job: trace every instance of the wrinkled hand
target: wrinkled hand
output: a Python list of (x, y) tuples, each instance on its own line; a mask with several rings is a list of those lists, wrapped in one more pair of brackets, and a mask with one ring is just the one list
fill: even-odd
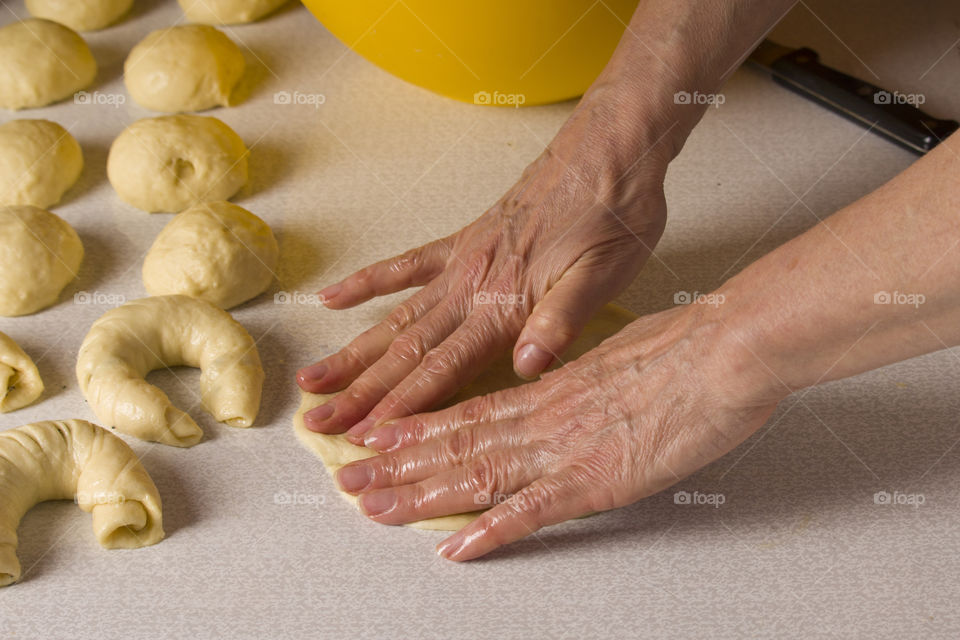
[(711, 321), (702, 309), (690, 305), (639, 319), (583, 357), (529, 384), (471, 400), (442, 411), (400, 418), (374, 427), (364, 441), (383, 454), (341, 467), (336, 479), (344, 490), (360, 495), (361, 510), (378, 523), (398, 524), (496, 505), (438, 546), (439, 553), (452, 560), (470, 560), (534, 532), (542, 527), (582, 515), (627, 505), (669, 486), (732, 449), (763, 424), (777, 404), (767, 389), (758, 394), (740, 373), (752, 357), (730, 345), (723, 323)]
[(425, 284), (423, 288), (393, 310), (384, 321), (363, 333), (341, 351), (297, 372), (300, 387), (314, 393), (344, 392), (305, 415), (305, 425), (316, 432), (339, 433), (349, 429), (348, 436), (357, 443), (376, 422), (431, 409), (473, 379), (498, 356), (513, 345), (516, 373), (531, 379), (544, 370), (574, 340), (592, 314), (633, 280), (662, 234), (666, 212), (662, 186), (669, 150), (629, 143), (627, 134), (617, 130), (623, 111), (610, 99), (586, 98), (545, 152), (527, 169), (519, 182), (484, 215), (457, 233), (359, 271), (320, 292), (329, 308), (344, 309), (378, 296)]

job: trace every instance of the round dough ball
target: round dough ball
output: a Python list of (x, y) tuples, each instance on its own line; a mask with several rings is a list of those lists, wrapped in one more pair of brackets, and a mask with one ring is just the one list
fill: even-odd
[(79, 35), (67, 27), (48, 20), (33, 18), (0, 27), (0, 107), (13, 110), (43, 106), (66, 98), (90, 85), (96, 76), (97, 66), (90, 49)]
[(194, 204), (214, 200), (226, 200), (235, 194), (248, 180), (247, 151), (241, 138), (228, 126), (216, 118), (193, 115), (176, 115), (142, 119), (132, 124), (120, 134), (111, 146), (107, 163), (108, 178), (122, 200), (133, 206), (149, 212), (179, 212)]
[(0, 126), (0, 205), (16, 205), (27, 204), (45, 208), (59, 202), (64, 192), (74, 184), (80, 175), (83, 167), (82, 151), (74, 137), (60, 125), (51, 121), (22, 119), (10, 121)]
[(135, 101), (145, 108), (166, 112), (198, 111), (220, 106), (231, 106), (231, 94), (243, 75), (245, 64), (242, 52), (228, 37), (213, 27), (205, 25), (185, 25), (154, 31), (133, 48), (124, 63), (124, 79), (128, 91)]
[(201, 3), (194, 0), (179, 0), (180, 5), (188, 19), (193, 22), (208, 24), (233, 24), (253, 22), (272, 12), (288, 1), (286, 0), (205, 0)]
[(60, 23), (76, 31), (92, 31), (101, 29), (110, 25), (127, 13), (133, 4), (133, 0), (26, 0), (26, 8), (34, 17), (49, 19)]
[(273, 279), (279, 253), (277, 242), (269, 226), (257, 216), (238, 206), (224, 201), (200, 204), (180, 213), (160, 232), (145, 259), (142, 274), (147, 292), (152, 296), (181, 294), (205, 300), (226, 310), (257, 296), (268, 288)]
[(73, 228), (65, 221), (52, 213), (30, 205), (0, 207), (0, 316), (16, 316), (30, 314), (54, 304), (63, 288), (76, 277), (84, 253), (81, 241)]

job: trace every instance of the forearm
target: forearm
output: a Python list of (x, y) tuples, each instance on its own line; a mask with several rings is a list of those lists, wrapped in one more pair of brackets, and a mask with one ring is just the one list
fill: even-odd
[[(680, 150), (689, 134), (710, 105), (693, 97), (695, 92), (702, 96), (714, 94), (763, 37), (786, 13), (796, 0), (642, 0), (609, 63), (585, 96), (580, 107), (599, 112), (601, 119), (607, 120), (610, 139), (617, 142), (619, 151), (614, 158), (623, 168), (631, 166), (639, 155), (656, 145), (663, 148), (666, 162), (671, 160)], [(691, 94), (691, 102), (684, 103), (674, 98), (679, 91)]]
[(725, 301), (717, 313), (732, 339), (727, 342), (733, 365), (755, 389), (761, 389), (767, 400), (824, 381), (834, 380), (960, 343), (960, 135), (954, 135), (884, 186), (828, 218), (745, 269), (719, 289)]

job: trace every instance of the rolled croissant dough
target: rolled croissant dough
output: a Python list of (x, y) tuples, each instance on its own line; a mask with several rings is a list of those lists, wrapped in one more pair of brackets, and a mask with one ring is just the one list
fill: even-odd
[(34, 505), (47, 500), (74, 499), (82, 510), (91, 513), (94, 533), (102, 546), (109, 549), (133, 549), (155, 544), (163, 538), (161, 500), (155, 485), (135, 454), (124, 441), (101, 427), (82, 420), (65, 420), (34, 423), (0, 432), (0, 588), (20, 579), (21, 567), (16, 555), (18, 541), (17, 530), (20, 520)]
[(208, 302), (182, 295), (156, 296), (130, 301), (107, 312), (92, 325), (80, 348), (76, 368), (78, 383), (91, 408), (105, 425), (146, 440), (182, 447), (192, 446), (201, 440), (202, 430), (189, 415), (174, 406), (164, 392), (144, 379), (149, 371), (183, 365), (201, 368), (200, 399), (204, 408), (218, 421), (240, 428), (251, 427), (259, 410), (264, 373), (255, 342), (248, 332), (225, 311)]
[(0, 412), (9, 412), (31, 404), (43, 393), (44, 386), (37, 368), (33, 361), (12, 338), (0, 331)]
[[(342, 435), (328, 435), (310, 431), (304, 426), (303, 415), (309, 410), (324, 403), (337, 394), (312, 394), (301, 390), (301, 404), (294, 417), (294, 430), (299, 441), (319, 458), (327, 471), (332, 477), (338, 469), (348, 463), (378, 455), (374, 450), (352, 444)], [(563, 355), (561, 360), (565, 363), (576, 359), (622, 329), (638, 316), (616, 305), (607, 305), (593, 317), (579, 337)], [(525, 383), (513, 372), (512, 354), (507, 354), (471, 383), (446, 402), (444, 406), (450, 406), (476, 396), (484, 395)], [(446, 516), (409, 523), (411, 527), (430, 530), (453, 531), (460, 529), (478, 516), (482, 511)], [(357, 505), (357, 497), (340, 490), (341, 495), (353, 504)]]

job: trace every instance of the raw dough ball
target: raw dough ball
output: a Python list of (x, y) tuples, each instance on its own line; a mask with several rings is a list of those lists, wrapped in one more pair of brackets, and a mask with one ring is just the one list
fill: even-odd
[(179, 0), (180, 5), (189, 20), (193, 22), (208, 24), (232, 24), (253, 22), (270, 13), (285, 4), (287, 0), (205, 0), (201, 2), (194, 0)]
[(111, 147), (107, 165), (108, 178), (122, 200), (147, 212), (179, 212), (192, 205), (207, 201), (226, 200), (235, 194), (248, 180), (247, 151), (241, 138), (228, 126), (216, 118), (193, 115), (177, 115), (143, 119), (135, 122), (120, 134)]
[(83, 257), (83, 247), (79, 237), (68, 223), (54, 214), (34, 206), (21, 205), (0, 207), (0, 316), (16, 316), (34, 313), (55, 303), (62, 289), (75, 278)]
[(44, 120), (14, 120), (0, 126), (0, 205), (28, 204), (43, 208), (51, 206), (59, 202), (64, 192), (76, 182), (83, 168), (83, 160), (81, 148), (73, 136), (57, 123)]
[(79, 35), (65, 26), (48, 20), (32, 18), (0, 27), (0, 107), (14, 110), (43, 106), (66, 98), (90, 85), (96, 75), (97, 65), (89, 48)]
[(115, 22), (121, 17), (128, 12), (134, 0), (26, 0), (26, 8), (34, 17), (49, 19), (60, 23), (76, 31), (91, 31), (101, 29)]
[(228, 37), (213, 27), (205, 25), (185, 25), (154, 31), (133, 48), (124, 64), (124, 77), (127, 90), (137, 103), (149, 109), (166, 112), (198, 111), (220, 106), (231, 106), (231, 93), (244, 74), (245, 64), (242, 52)]
[(15, 341), (0, 331), (0, 412), (9, 412), (31, 404), (43, 393), (44, 386), (37, 368), (34, 362), (20, 347)]
[(257, 216), (238, 206), (224, 201), (199, 204), (179, 214), (160, 232), (145, 259), (142, 272), (144, 284), (150, 295), (182, 294), (208, 301), (224, 309), (228, 309), (257, 296), (268, 288), (273, 279), (279, 252), (276, 240), (269, 226)]
[[(375, 451), (352, 443), (342, 434), (331, 435), (314, 432), (306, 428), (303, 417), (306, 412), (327, 402), (337, 394), (313, 394), (301, 390), (301, 403), (293, 419), (295, 434), (300, 442), (320, 459), (327, 472), (332, 476), (345, 464), (377, 455)], [(595, 347), (636, 319), (636, 315), (615, 305), (607, 305), (597, 312), (574, 342), (564, 353), (560, 364), (574, 360)], [(485, 395), (525, 383), (514, 373), (512, 354), (506, 354), (443, 405), (452, 406), (476, 396)], [(411, 528), (451, 531), (459, 530), (478, 516), (480, 511), (444, 516), (408, 523)], [(337, 488), (340, 494), (353, 504), (357, 505), (357, 497)]]

